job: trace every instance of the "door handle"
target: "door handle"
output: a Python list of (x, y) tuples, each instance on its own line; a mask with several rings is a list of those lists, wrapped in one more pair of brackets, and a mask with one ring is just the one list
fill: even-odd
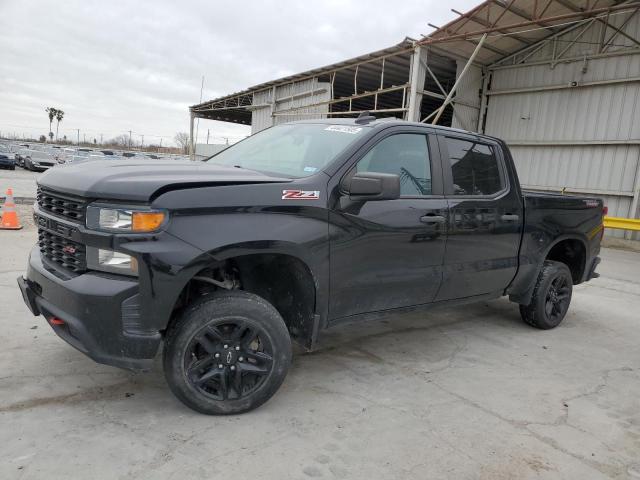
[(519, 219), (519, 215), (511, 214), (505, 214), (500, 217), (502, 221), (509, 222), (518, 221)]
[(429, 224), (443, 224), (446, 222), (446, 218), (444, 216), (436, 215), (425, 215), (419, 218), (422, 223)]

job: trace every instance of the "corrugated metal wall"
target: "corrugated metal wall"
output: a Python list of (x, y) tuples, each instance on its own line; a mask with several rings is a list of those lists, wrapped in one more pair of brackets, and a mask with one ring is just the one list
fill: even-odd
[[(491, 86), (487, 109), (485, 133), (503, 138), (510, 144), (522, 185), (529, 187), (551, 190), (565, 189), (579, 193), (594, 193), (605, 199), (611, 216), (638, 217), (637, 204), (634, 200), (640, 181), (640, 53), (596, 58), (589, 58), (596, 50), (602, 34), (599, 23), (594, 23), (587, 29), (578, 28), (557, 39), (555, 47), (552, 42), (530, 57), (524, 65), (497, 68), (492, 71)], [(568, 48), (562, 57), (583, 57), (583, 59), (566, 63), (549, 64), (553, 51), (560, 52)], [(577, 87), (498, 94), (502, 91), (555, 86), (567, 86), (576, 81)], [(617, 52), (631, 42), (620, 34), (608, 52)], [(636, 36), (640, 30), (640, 17), (636, 16), (624, 29)], [(620, 26), (624, 20), (620, 18), (610, 18), (613, 24)], [(590, 82), (603, 82), (596, 86), (580, 86)], [(615, 231), (612, 235), (623, 236), (625, 232)], [(579, 41), (571, 45), (570, 41), (575, 39)]]
[(271, 115), (272, 109), (270, 105), (272, 102), (273, 89), (255, 93), (253, 97), (253, 105), (251, 127), (251, 135), (273, 125), (273, 119)]
[[(457, 89), (455, 98), (458, 102), (454, 104), (454, 113), (452, 121), (452, 127), (476, 132), (481, 101), (480, 94), (483, 78), (482, 71), (479, 67), (471, 66), (462, 80)], [(459, 76), (466, 63), (460, 60), (456, 60), (457, 68), (456, 77)]]
[(228, 148), (229, 144), (202, 144), (200, 143), (195, 145), (195, 155), (196, 159), (202, 160), (203, 159), (211, 156), (227, 148)]
[(272, 116), (272, 103), (273, 89), (254, 94), (253, 105), (257, 107), (252, 111), (252, 134), (274, 125), (300, 120), (323, 118), (324, 114), (328, 112), (328, 104), (298, 109), (305, 106), (327, 101), (331, 99), (330, 83), (318, 82), (316, 78), (290, 84), (275, 87), (275, 113), (282, 113), (295, 108), (291, 115), (278, 115)]

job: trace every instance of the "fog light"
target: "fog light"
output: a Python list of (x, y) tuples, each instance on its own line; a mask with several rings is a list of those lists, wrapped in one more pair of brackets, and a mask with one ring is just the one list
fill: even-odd
[(138, 272), (138, 265), (135, 258), (124, 253), (112, 250), (89, 247), (87, 249), (87, 264), (90, 269), (114, 273), (137, 276)]

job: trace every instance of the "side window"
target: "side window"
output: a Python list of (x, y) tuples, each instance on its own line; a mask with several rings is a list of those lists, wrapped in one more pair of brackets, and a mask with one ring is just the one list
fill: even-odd
[(383, 139), (370, 150), (356, 165), (356, 172), (371, 172), (397, 174), (400, 178), (401, 196), (416, 196), (431, 195), (432, 191), (431, 180), (431, 172), (427, 136), (422, 134), (396, 134)]
[(492, 195), (504, 189), (504, 179), (493, 147), (485, 144), (449, 137), (445, 137), (449, 155), (453, 178), (454, 190), (454, 195)]

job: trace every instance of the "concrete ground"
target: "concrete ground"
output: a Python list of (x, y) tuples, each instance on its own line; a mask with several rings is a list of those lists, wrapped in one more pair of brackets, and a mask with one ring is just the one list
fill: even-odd
[(18, 167), (14, 170), (0, 169), (0, 197), (4, 197), (7, 188), (12, 188), (15, 197), (24, 197), (35, 198), (36, 192), (36, 180), (41, 174), (41, 172), (33, 172)]
[[(563, 324), (553, 331), (538, 331), (521, 323), (516, 306), (502, 300), (348, 327), (324, 335), (318, 353), (295, 355), (293, 367), (279, 393), (260, 409), (241, 416), (209, 417), (196, 414), (180, 404), (165, 386), (159, 362), (152, 373), (138, 375), (94, 363), (56, 337), (41, 317), (32, 317), (23, 304), (14, 278), (24, 270), (28, 251), (35, 240), (33, 225), (18, 232), (0, 231), (0, 479), (155, 479), (230, 478), (287, 479), (324, 478), (373, 479), (640, 479), (640, 254), (613, 250), (603, 250), (602, 277), (575, 289), (572, 307)], [(21, 213), (28, 216), (28, 207), (21, 206)]]

